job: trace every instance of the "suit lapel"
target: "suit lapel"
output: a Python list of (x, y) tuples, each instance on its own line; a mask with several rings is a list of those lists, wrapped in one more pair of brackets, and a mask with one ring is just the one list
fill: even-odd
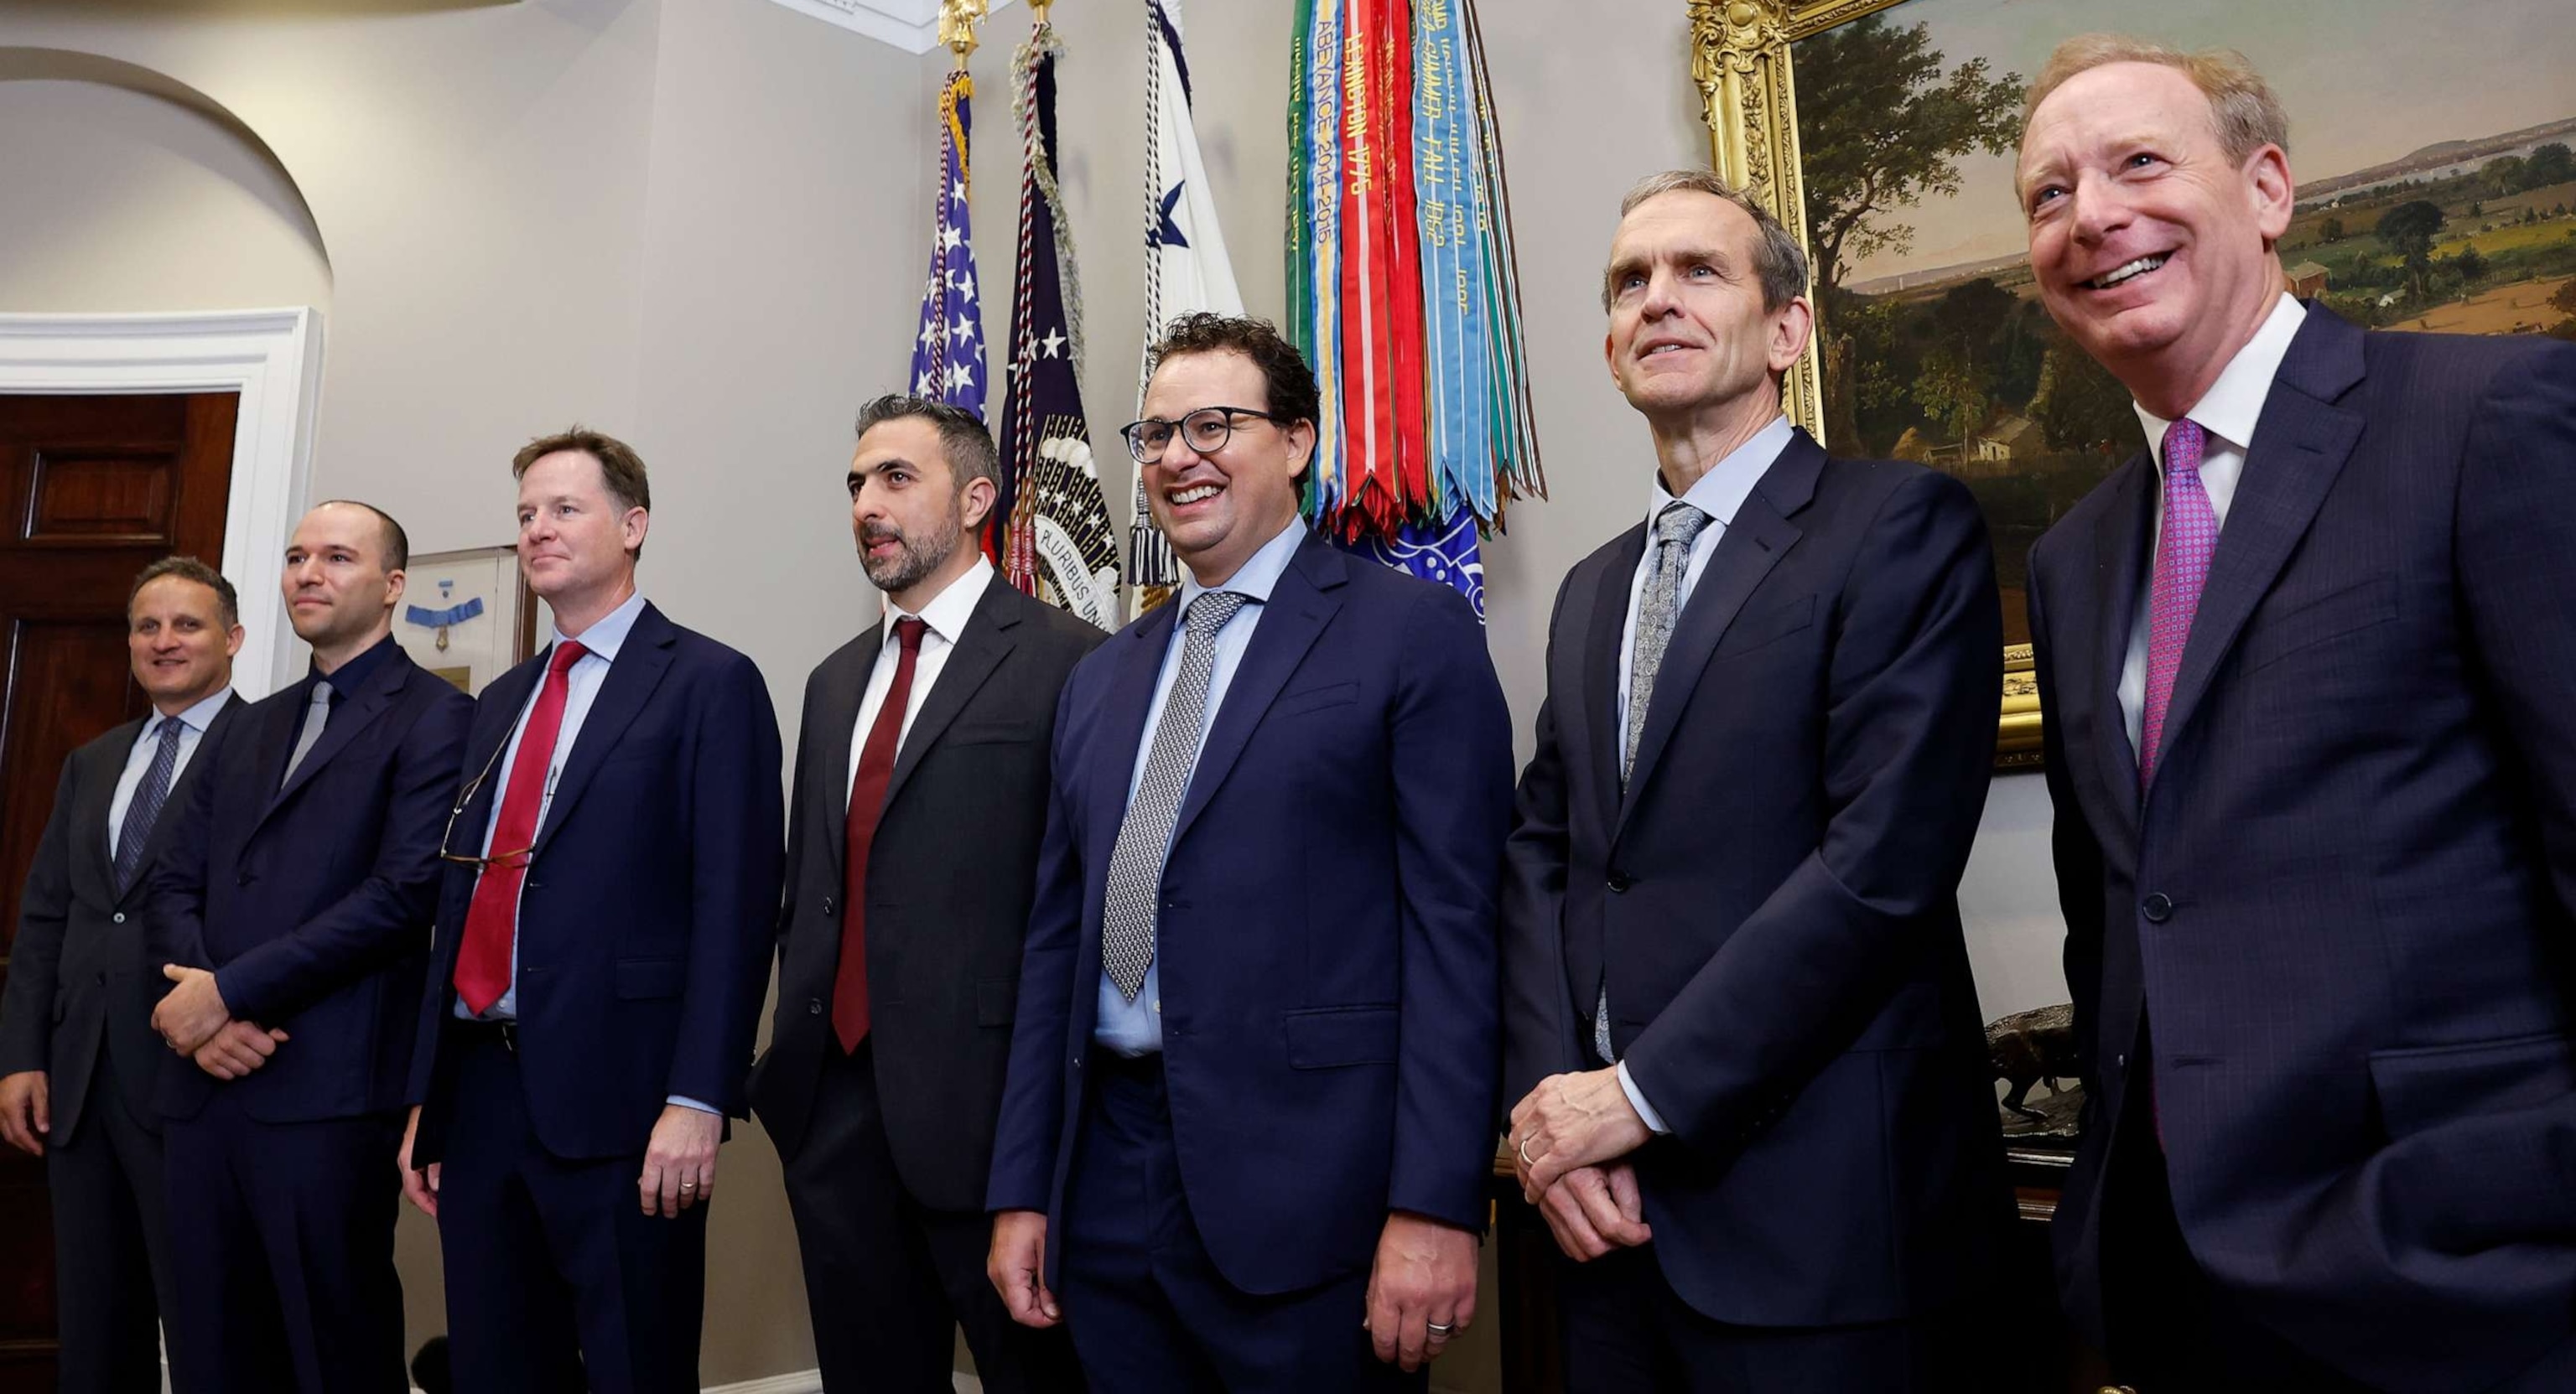
[(885, 796), (890, 807), (926, 753), (1015, 646), (1013, 630), (1021, 619), (1013, 602), (1021, 597), (998, 575), (989, 582), (974, 611), (902, 740)]
[(646, 704), (671, 665), (676, 637), (675, 627), (648, 603), (640, 614), (584, 717), (530, 857), (531, 863), (541, 856), (596, 774), (605, 757)]
[(80, 846), (75, 854), (85, 863), (88, 871), (112, 898), (118, 898), (109, 843), (114, 830), (109, 827), (115, 790), (147, 719), (138, 719), (118, 728), (112, 733), (123, 738), (102, 743), (74, 784), (71, 828), (88, 830), (76, 840)]
[(2153, 517), (2151, 498), (2160, 478), (2147, 455), (2137, 455), (2112, 476), (2106, 508), (2096, 521), (2093, 552), (2097, 565), (2092, 596), (2096, 611), (2091, 629), (2076, 625), (2071, 632), (2092, 634), (2098, 647), (2091, 656), (2090, 683), (2102, 776), (2123, 825), (2133, 831), (2139, 802), (2137, 757), (2127, 732), (2127, 717), (2119, 696), (2136, 616), (2144, 594)]
[(1647, 529), (1642, 524), (1624, 535), (1602, 569), (1595, 575), (1579, 690), (1585, 703), (1576, 726), (1591, 753), (1602, 827), (1616, 823), (1621, 792), (1619, 765), (1622, 738), (1617, 697), (1623, 632), (1635, 574), (1646, 544)]
[(1108, 849), (1113, 847), (1123, 818), (1136, 763), (1147, 735), (1145, 724), (1179, 610), (1178, 603), (1167, 603), (1110, 642), (1122, 646), (1114, 657), (1117, 667), (1104, 708), (1102, 735), (1093, 745), (1104, 766), (1093, 771), (1088, 820), (1095, 846), (1104, 850), (1092, 860), (1105, 876)]
[[(342, 706), (329, 715), (317, 740), (270, 800), (260, 822), (264, 823), (390, 706), (414, 667), (407, 654), (398, 648), (381, 659), (377, 670), (357, 693), (347, 695)], [(308, 713), (296, 707), (284, 727), (293, 732)]]
[[(1786, 519), (1810, 501), (1825, 458), (1822, 447), (1803, 432), (1797, 432), (1725, 526), (1704, 573), (1685, 604), (1660, 665), (1653, 693), (1630, 692), (1630, 702), (1646, 701), (1645, 722), (1613, 832), (1614, 842), (1633, 810), (1678, 722), (1688, 697), (1728, 629), (1753, 592), (1803, 533)], [(1614, 736), (1613, 778), (1618, 769)]]
[(826, 830), (833, 885), (846, 882), (848, 802), (852, 761), (855, 757), (855, 722), (878, 656), (882, 653), (884, 626), (882, 621), (861, 636), (861, 659), (836, 668), (827, 678), (828, 688), (823, 697), (820, 765), (809, 791), (808, 816), (819, 820)]
[(1230, 681), (1198, 759), (1172, 832), (1175, 846), (1224, 781), (1262, 717), (1341, 604), (1331, 592), (1345, 583), (1348, 560), (1317, 535), (1309, 534), (1279, 578), (1263, 610), (1248, 647)]
[[(220, 707), (203, 732), (185, 768), (173, 782), (160, 815), (147, 842), (144, 866), (148, 869), (158, 858), (160, 849), (190, 793), (193, 779), (217, 777), (209, 772), (231, 725), (251, 704), (235, 693)], [(132, 887), (128, 887), (119, 901), (141, 892), (149, 878), (139, 873)], [(108, 788), (112, 790), (115, 776), (122, 771), (110, 768)], [(103, 841), (99, 847), (103, 867), (108, 865)], [(105, 883), (114, 891), (112, 871)]]
[(2284, 360), (2267, 399), (2192, 623), (2165, 721), (2163, 749), (2170, 750), (2186, 728), (2218, 665), (2308, 529), (2363, 430), (2361, 416), (2330, 404), (2361, 379), (2363, 367), (2361, 332), (2327, 312), (2313, 310)]

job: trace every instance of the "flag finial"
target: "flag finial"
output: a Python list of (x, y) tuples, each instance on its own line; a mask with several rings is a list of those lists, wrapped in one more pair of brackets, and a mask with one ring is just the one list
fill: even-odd
[(989, 0), (941, 0), (938, 27), (938, 39), (955, 54), (955, 65), (961, 71), (965, 69), (969, 57), (978, 45), (975, 29), (987, 13)]

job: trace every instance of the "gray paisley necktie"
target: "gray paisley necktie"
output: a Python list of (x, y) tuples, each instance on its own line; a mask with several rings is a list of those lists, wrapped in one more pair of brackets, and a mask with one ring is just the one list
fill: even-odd
[(1211, 590), (1195, 598), (1186, 617), (1186, 639), (1180, 666), (1156, 727), (1147, 764), (1121, 824), (1106, 882), (1102, 952), (1106, 969), (1128, 1002), (1136, 999), (1155, 954), (1156, 902), (1173, 828), (1198, 755), (1204, 709), (1212, 679), (1218, 630), (1248, 601), (1242, 594)]

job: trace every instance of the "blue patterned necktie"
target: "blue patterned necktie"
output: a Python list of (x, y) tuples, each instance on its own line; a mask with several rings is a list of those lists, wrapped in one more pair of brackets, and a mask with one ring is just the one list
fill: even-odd
[(118, 895), (122, 897), (130, 888), (141, 867), (149, 838), (168, 796), (175, 772), (183, 725), (177, 717), (163, 717), (159, 728), (157, 748), (142, 780), (132, 794), (119, 833), (113, 867)]
[(1147, 765), (1122, 821), (1106, 882), (1103, 942), (1103, 964), (1127, 1001), (1134, 1002), (1155, 955), (1156, 901), (1176, 817), (1198, 755), (1203, 714), (1212, 679), (1218, 630), (1246, 603), (1247, 596), (1210, 590), (1193, 601), (1186, 619), (1186, 639), (1180, 667), (1155, 730)]

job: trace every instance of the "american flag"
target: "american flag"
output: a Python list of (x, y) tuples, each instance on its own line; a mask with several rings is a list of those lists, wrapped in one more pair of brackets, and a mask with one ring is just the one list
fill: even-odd
[(968, 206), (971, 78), (963, 70), (952, 73), (940, 96), (941, 173), (933, 240), (911, 369), (912, 393), (960, 407), (981, 418), (985, 417), (986, 369)]

